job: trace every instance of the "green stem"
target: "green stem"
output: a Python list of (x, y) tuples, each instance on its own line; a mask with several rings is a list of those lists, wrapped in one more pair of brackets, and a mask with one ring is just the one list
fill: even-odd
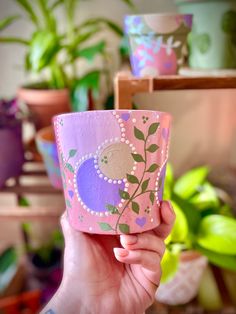
[(142, 192), (136, 195), (133, 199), (137, 198), (137, 197), (146, 193), (154, 192), (154, 193), (157, 191), (153, 190), (148, 190), (143, 192)]
[(28, 41), (24, 39), (13, 37), (0, 37), (0, 42), (5, 43), (17, 43), (25, 45), (29, 45), (29, 41)]
[(145, 156), (144, 161), (145, 165), (142, 177), (137, 187), (128, 201), (121, 212), (119, 214), (119, 219), (118, 217), (114, 230), (115, 228), (116, 234), (117, 232), (118, 226), (121, 218), (123, 214), (129, 205), (133, 200), (135, 197), (136, 192), (137, 192), (141, 185), (143, 181), (145, 173), (146, 173), (146, 165), (147, 161), (146, 150), (146, 144), (148, 137), (148, 135), (144, 142), (144, 148)]

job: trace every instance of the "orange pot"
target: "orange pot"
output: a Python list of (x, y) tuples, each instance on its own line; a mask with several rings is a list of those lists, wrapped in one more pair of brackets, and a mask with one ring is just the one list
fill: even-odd
[(35, 123), (36, 129), (38, 130), (44, 127), (51, 125), (51, 120), (53, 116), (60, 113), (69, 112), (70, 110), (70, 101), (69, 90), (67, 89), (55, 90), (57, 89), (33, 89), (27, 88), (21, 87), (23, 88), (19, 88), (17, 94), (18, 98), (26, 103), (32, 113)]

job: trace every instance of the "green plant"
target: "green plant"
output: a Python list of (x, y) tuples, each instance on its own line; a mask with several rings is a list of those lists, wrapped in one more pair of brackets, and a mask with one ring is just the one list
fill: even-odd
[(167, 249), (162, 262), (163, 272), (162, 282), (167, 282), (173, 277), (178, 268), (179, 256), (182, 250), (196, 250), (206, 256), (211, 263), (225, 269), (236, 271), (236, 221), (232, 214), (230, 206), (219, 198), (217, 190), (207, 179), (209, 171), (209, 167), (201, 167), (193, 169), (186, 173), (175, 181), (172, 169), (168, 164), (167, 169), (164, 193), (164, 198), (171, 199), (176, 215), (176, 221), (170, 236), (166, 239)]
[[(109, 56), (106, 48), (107, 44), (104, 39), (100, 39), (94, 43), (90, 42), (102, 33), (104, 26), (120, 37), (123, 37), (123, 30), (115, 23), (109, 19), (100, 17), (89, 19), (79, 24), (75, 23), (75, 13), (80, 1), (78, 0), (37, 0), (33, 1), (25, 0), (13, 0), (20, 8), (29, 21), (31, 22), (34, 28), (30, 38), (6, 37), (0, 35), (0, 42), (5, 43), (16, 43), (24, 45), (27, 49), (25, 56), (25, 70), (41, 76), (42, 82), (33, 85), (34, 88), (50, 88), (55, 89), (68, 88), (71, 90), (72, 110), (87, 110), (89, 101), (87, 92), (91, 91), (93, 97), (97, 97), (99, 89), (99, 84), (101, 75), (105, 75), (108, 86), (110, 86), (110, 74), (107, 60)], [(103, 58), (105, 66), (101, 68), (96, 68), (83, 74), (78, 65), (78, 60), (84, 60), (91, 64), (98, 55)], [(0, 31), (2, 31), (18, 19), (19, 15), (13, 15), (0, 21)], [(65, 30), (60, 31), (59, 27), (60, 21), (56, 14), (57, 8), (61, 8), (65, 14), (66, 28)], [(134, 3), (130, 0), (121, 0), (133, 9)]]
[(17, 268), (17, 264), (18, 260), (17, 255), (15, 248), (11, 247), (9, 247), (2, 252), (0, 256), (0, 294), (6, 288), (14, 276)]

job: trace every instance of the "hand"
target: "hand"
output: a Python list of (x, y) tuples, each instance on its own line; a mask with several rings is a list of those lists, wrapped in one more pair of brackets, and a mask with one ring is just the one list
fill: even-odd
[(57, 314), (62, 313), (73, 314), (78, 313), (82, 314), (89, 313), (130, 314), (135, 313), (139, 314), (144, 312), (153, 302), (156, 290), (160, 282), (161, 272), (160, 262), (165, 250), (164, 240), (170, 232), (175, 219), (175, 215), (169, 202), (162, 202), (160, 207), (161, 215), (161, 224), (154, 230), (140, 234), (115, 236), (105, 235), (96, 235), (84, 233), (76, 231), (71, 227), (65, 214), (60, 218), (65, 239), (64, 268), (64, 273), (62, 283), (57, 293), (45, 309), (52, 309)]

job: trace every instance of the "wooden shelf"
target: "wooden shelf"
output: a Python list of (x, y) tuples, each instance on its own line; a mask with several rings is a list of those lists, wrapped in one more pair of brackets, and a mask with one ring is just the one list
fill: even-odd
[(129, 73), (125, 73), (119, 72), (116, 76), (114, 80), (115, 96), (115, 105), (116, 109), (132, 109), (132, 98), (135, 94), (140, 93), (150, 93), (155, 91), (178, 90), (188, 90), (211, 89), (225, 89), (236, 88), (236, 76), (227, 76), (222, 74), (221, 76), (202, 76), (190, 77), (177, 75), (167, 76), (161, 76), (156, 78), (150, 77), (141, 78), (137, 78), (133, 76)]
[[(1, 221), (6, 220), (24, 221), (29, 220), (43, 220), (48, 219), (53, 220), (53, 219), (57, 220), (65, 209), (64, 202), (61, 208), (56, 209), (52, 207), (33, 206), (25, 207), (19, 206), (19, 202), (21, 197), (29, 194), (38, 195), (62, 195), (62, 191), (54, 188), (47, 182), (41, 184), (37, 183), (37, 179), (47, 179), (47, 175), (44, 168), (42, 163), (37, 163), (37, 166), (35, 162), (26, 162), (24, 166), (23, 170), (20, 176), (9, 180), (12, 181), (0, 190), (0, 194), (11, 194), (15, 196), (17, 201), (17, 206), (11, 207), (7, 206), (7, 208), (1, 205), (0, 208), (0, 217)], [(26, 178), (34, 179), (35, 183), (33, 184), (22, 182)]]

